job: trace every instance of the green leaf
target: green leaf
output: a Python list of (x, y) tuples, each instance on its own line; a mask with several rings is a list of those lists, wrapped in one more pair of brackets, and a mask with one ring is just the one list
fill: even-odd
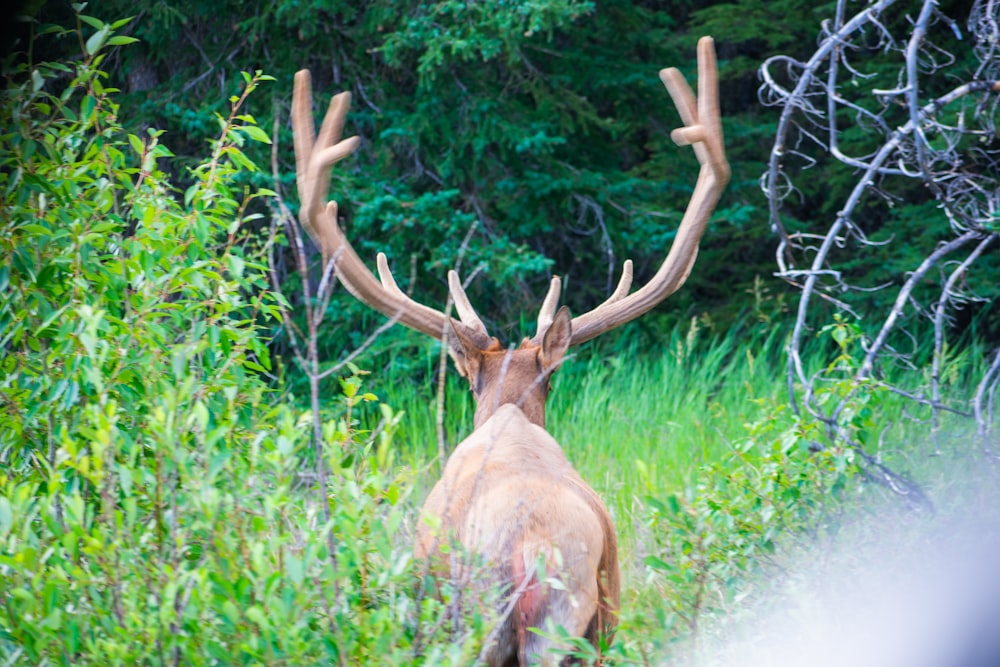
[(270, 136), (263, 130), (261, 128), (254, 125), (245, 125), (238, 128), (251, 139), (255, 141), (267, 144), (271, 143)]
[(672, 572), (675, 568), (658, 556), (652, 555), (644, 557), (644, 564), (648, 567), (661, 572)]
[(107, 44), (113, 46), (127, 45), (141, 41), (136, 38), (125, 36), (113, 36), (107, 40)]
[(88, 39), (85, 44), (85, 53), (91, 56), (95, 55), (100, 50), (110, 33), (110, 28), (102, 25), (102, 27)]
[(115, 21), (111, 24), (111, 29), (116, 31), (133, 21), (135, 17), (125, 18)]
[[(108, 27), (103, 22), (96, 18), (78, 13), (77, 18), (83, 22), (97, 30), (103, 30)], [(85, 3), (77, 6), (82, 7), (86, 6)]]

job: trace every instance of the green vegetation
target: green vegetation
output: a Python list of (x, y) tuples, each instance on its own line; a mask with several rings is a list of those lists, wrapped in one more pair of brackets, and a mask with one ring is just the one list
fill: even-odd
[[(264, 169), (274, 139), (281, 148), (278, 182), (288, 187), (291, 146), (284, 126), (272, 136), (267, 93), (283, 99), (290, 50), (308, 42), (307, 64), (317, 65), (324, 50), (359, 68), (376, 34), (385, 34), (374, 56), (393, 95), (372, 88), (353, 122), (375, 143), (338, 185), (358, 204), (353, 222), (359, 239), (381, 226), (396, 262), (418, 252), (424, 270), (452, 265), (468, 225), (490, 224), (464, 262), (505, 257), (472, 296), (501, 322), (513, 323), (550, 266), (579, 251), (587, 263), (603, 251), (590, 234), (551, 233), (578, 192), (588, 192), (572, 213), (601, 211), (616, 244), (645, 253), (649, 236), (669, 236), (655, 210), (675, 210), (688, 194), (675, 182), (659, 193), (666, 158), (660, 117), (655, 122), (635, 62), (674, 63), (692, 40), (674, 30), (693, 8), (671, 13), (615, 2), (598, 18), (595, 4), (575, 2), (503, 3), (492, 13), (464, 3), (367, 3), (363, 11), (281, 3), (234, 24), (246, 42), (272, 61), (235, 77), (187, 78), (194, 99), (143, 97), (150, 88), (116, 89), (109, 71), (132, 76), (148, 61), (188, 73), (192, 54), (161, 62), (190, 30), (208, 31), (237, 9), (193, 1), (144, 5), (142, 20), (105, 23), (80, 6), (69, 30), (44, 27), (33, 60), (9, 57), (0, 116), (0, 296), (0, 665), (136, 665), (471, 664), (490, 628), (490, 612), (473, 604), (456, 610), (460, 590), (429, 595), (409, 548), (419, 502), (444, 463), (436, 425), (439, 348), (394, 331), (323, 387), (320, 413), (310, 410), (302, 371), (289, 359), (284, 330), (303, 305), (272, 292), (268, 271), (291, 284), (299, 278), (267, 263), (269, 252), (285, 258), (288, 244), (267, 225), (280, 189)], [(882, 491), (859, 476), (855, 450), (831, 446), (817, 425), (792, 411), (785, 398), (783, 300), (761, 288), (750, 263), (740, 277), (701, 276), (677, 308), (753, 291), (704, 317), (655, 316), (583, 348), (558, 372), (548, 414), (550, 430), (612, 510), (620, 535), (625, 597), (611, 664), (659, 664), (681, 642), (722, 621), (799, 547), (840, 531), (844, 518)], [(837, 381), (860, 354), (850, 323), (834, 318), (817, 336), (809, 360), (824, 377), (822, 401), (855, 392), (841, 419), (873, 455), (924, 472), (923, 426), (904, 420), (904, 402), (873, 383), (859, 390)], [(742, 239), (757, 236), (743, 200), (757, 166), (747, 159), (701, 264), (726, 266)], [(331, 365), (378, 325), (338, 292), (319, 346)], [(442, 402), (447, 440), (453, 446), (471, 427), (471, 398), (451, 372)], [(603, 272), (581, 267), (572, 274), (581, 306), (603, 290)], [(960, 385), (982, 355), (958, 351), (943, 375)], [(498, 69), (505, 97), (474, 76), (483, 67)], [(763, 130), (733, 120), (734, 134), (759, 138)], [(632, 55), (610, 70), (612, 44)], [(960, 460), (966, 451), (945, 441), (942, 452)], [(624, 213), (614, 205), (623, 192), (636, 203)], [(373, 73), (360, 70), (356, 85), (374, 84)], [(155, 119), (172, 130), (136, 128)], [(101, 11), (131, 8), (111, 1)]]
[[(566, 300), (575, 313), (603, 301), (627, 256), (635, 261), (637, 283), (650, 277), (668, 246), (694, 183), (697, 165), (689, 150), (679, 150), (668, 137), (678, 118), (656, 72), (671, 64), (693, 74), (697, 33), (683, 28), (703, 3), (588, 2), (569, 0), (480, 4), (457, 0), (433, 3), (392, 0), (256, 3), (211, 0), (149, 1), (104, 0), (100, 7), (106, 19), (135, 16), (121, 31), (140, 41), (112, 53), (106, 68), (121, 97), (125, 127), (163, 129), (176, 156), (170, 168), (180, 183), (186, 180), (185, 166), (197, 163), (241, 71), (264, 71), (276, 80), (248, 101), (248, 110), (269, 133), (277, 119), (278, 184), (268, 170), (245, 176), (249, 182), (288, 194), (295, 189), (289, 120), (292, 74), (303, 67), (311, 70), (318, 109), (337, 91), (351, 90), (354, 102), (345, 131), (364, 140), (358, 154), (337, 167), (332, 188), (363, 257), (385, 251), (403, 287), (423, 302), (443, 303), (446, 293), (443, 271), (456, 265), (465, 235), (472, 230), (461, 264), (464, 275), (483, 267), (469, 293), (492, 330), (512, 330), (511, 340), (529, 332), (517, 326), (525, 313), (532, 315), (553, 271), (567, 280)], [(730, 295), (750, 290), (756, 277), (773, 272), (773, 253), (761, 243), (752, 201), (759, 201), (758, 179), (773, 130), (773, 118), (761, 116), (752, 75), (724, 83), (726, 129), (734, 175), (713, 222), (718, 233), (706, 236), (700, 257), (720, 273), (695, 275), (662, 314), (661, 331), (710, 309), (721, 326), (735, 321), (745, 306)], [(340, 304), (351, 334), (324, 336), (321, 343), (330, 359), (353, 349), (369, 330), (363, 310), (349, 301)], [(75, 20), (66, 2), (53, 0), (40, 7), (38, 20), (71, 26)], [(48, 40), (35, 47), (35, 58), (74, 57), (77, 51), (72, 39)], [(789, 34), (813, 34), (814, 12), (804, 4), (786, 16)], [(270, 165), (270, 146), (248, 146), (244, 151), (258, 166)], [(726, 78), (728, 56), (724, 51), (722, 76)], [(417, 277), (411, 286), (411, 261)]]
[[(6, 193), (2, 249), (3, 410), (0, 414), (0, 651), (5, 664), (254, 664), (363, 663), (375, 655), (406, 665), (418, 654), (430, 664), (465, 663), (475, 636), (438, 638), (439, 603), (432, 597), (414, 598), (407, 543), (399, 539), (400, 527), (411, 514), (404, 477), (392, 465), (391, 432), (383, 431), (375, 451), (354, 428), (336, 429), (343, 405), (333, 400), (328, 407), (332, 435), (320, 451), (331, 470), (325, 486), (317, 490), (307, 423), (292, 405), (278, 401), (265, 378), (271, 363), (264, 333), (280, 312), (264, 284), (263, 248), (247, 226), (251, 201), (269, 193), (234, 187), (240, 176), (255, 169), (240, 149), (248, 141), (268, 139), (241, 107), (266, 76), (247, 75), (228, 115), (220, 116), (208, 159), (189, 172), (194, 184), (179, 193), (160, 168), (171, 157), (154, 130), (141, 137), (125, 133), (117, 121), (118, 106), (99, 69), (105, 48), (126, 41), (113, 35), (118, 25), (81, 17), (93, 29), (83, 59), (71, 65), (47, 65), (5, 96), (2, 184)], [(45, 85), (63, 77), (65, 83), (50, 93)]]
[[(776, 332), (756, 334), (734, 329), (719, 337), (695, 323), (671, 332), (661, 355), (647, 356), (634, 349), (610, 351), (584, 347), (556, 375), (547, 413), (549, 430), (562, 443), (575, 467), (599, 491), (613, 513), (620, 539), (624, 585), (622, 627), (615, 642), (624, 664), (642, 663), (640, 656), (670, 655), (675, 643), (694, 634), (716, 631), (744, 605), (758, 604), (768, 593), (767, 576), (783, 573), (799, 554), (818, 544), (830, 544), (872, 506), (883, 506), (887, 493), (878, 485), (866, 484), (858, 477), (857, 452), (845, 447), (821, 448), (827, 437), (810, 419), (797, 417), (785, 402), (785, 378), (781, 371), (783, 338)], [(942, 425), (940, 441), (928, 439), (926, 426), (906, 400), (875, 387), (858, 395), (844, 421), (885, 461), (922, 480), (947, 517), (966, 497), (971, 453), (969, 425), (955, 416)], [(416, 497), (423, 497), (440, 472), (434, 420), (436, 389), (391, 376), (369, 381), (373, 390), (406, 415), (397, 433), (402, 455), (415, 472)], [(815, 361), (826, 360), (828, 383), (823, 402), (835, 400), (850, 388), (845, 379), (862, 350), (850, 327), (832, 326), (817, 337), (810, 354)], [(460, 379), (451, 376), (446, 391), (451, 443), (469, 433), (473, 404)], [(949, 369), (954, 383), (964, 386), (977, 374), (971, 356), (955, 359)], [(428, 365), (437, 361), (437, 352), (427, 351)]]

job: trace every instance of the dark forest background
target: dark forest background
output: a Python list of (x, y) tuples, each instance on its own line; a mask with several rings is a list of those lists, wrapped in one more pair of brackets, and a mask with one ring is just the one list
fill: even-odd
[[(668, 133), (679, 121), (655, 73), (664, 66), (677, 65), (693, 80), (695, 40), (705, 33), (715, 37), (720, 57), (723, 119), (733, 176), (703, 242), (699, 262), (685, 289), (631, 329), (645, 332), (645, 347), (670, 325), (694, 316), (722, 330), (744, 320), (781, 320), (792, 288), (774, 277), (776, 239), (769, 228), (760, 181), (774, 137), (777, 110), (763, 106), (758, 98), (760, 63), (778, 53), (805, 60), (814, 49), (822, 21), (834, 13), (835, 2), (658, 2), (550, 0), (543, 2), (219, 2), (215, 1), (139, 2), (108, 0), (98, 8), (107, 17), (135, 17), (122, 31), (140, 42), (112, 52), (102, 65), (121, 94), (121, 122), (130, 129), (161, 128), (181, 179), (217, 129), (216, 117), (243, 83), (238, 72), (260, 70), (276, 78), (249, 102), (259, 126), (276, 130), (275, 183), (269, 145), (248, 146), (246, 154), (263, 167), (251, 185), (277, 189), (295, 209), (293, 156), (288, 118), (292, 75), (300, 68), (311, 69), (319, 107), (336, 91), (350, 90), (354, 100), (346, 132), (363, 138), (361, 150), (336, 169), (330, 195), (340, 202), (344, 225), (360, 254), (373, 264), (376, 251), (386, 252), (401, 286), (426, 303), (444, 303), (447, 268), (460, 266), (464, 277), (476, 272), (469, 294), (491, 331), (506, 332), (510, 341), (525, 335), (552, 273), (564, 276), (564, 299), (575, 313), (591, 308), (611, 292), (625, 258), (633, 258), (639, 285), (658, 268), (687, 202), (697, 169), (693, 155), (672, 145)], [(859, 223), (871, 238), (914, 237), (914, 244), (894, 243), (845, 263), (854, 275), (888, 263), (904, 268), (919, 263), (918, 248), (948, 231), (932, 196), (918, 184), (894, 194), (906, 205), (865, 207)], [(857, 174), (821, 157), (795, 197), (784, 201), (785, 228), (808, 230), (814, 221), (832, 219)], [(74, 19), (68, 2), (24, 3), (40, 22), (64, 24)], [(36, 45), (35, 60), (72, 56), (80, 47), (68, 38)], [(955, 326), (987, 321), (988, 302), (960, 312)], [(360, 333), (327, 340), (333, 357), (360, 343)], [(369, 328), (358, 305), (338, 303), (357, 332)], [(892, 294), (873, 292), (867, 304), (874, 313), (886, 309)], [(957, 51), (956, 74), (972, 69), (972, 53)], [(962, 2), (943, 2), (942, 14), (960, 16)], [(847, 138), (860, 150), (868, 139), (861, 127)], [(24, 43), (28, 27), (21, 25), (16, 36)]]

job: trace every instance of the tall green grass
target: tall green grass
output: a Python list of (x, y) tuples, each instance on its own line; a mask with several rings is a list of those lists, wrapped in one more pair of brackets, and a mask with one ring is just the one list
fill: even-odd
[(548, 410), (551, 430), (584, 476), (619, 502), (614, 503), (624, 512), (631, 497), (642, 485), (665, 489), (690, 487), (701, 466), (726, 454), (734, 442), (745, 437), (745, 422), (759, 410), (753, 399), (764, 396), (776, 397), (784, 391), (783, 379), (772, 371), (781, 347), (777, 336), (762, 337), (747, 344), (745, 332), (732, 330), (720, 336), (703, 334), (693, 327), (671, 331), (658, 354), (640, 354), (632, 345), (614, 355), (586, 356), (586, 349), (558, 372)]
[[(630, 550), (633, 537), (635, 499), (650, 492), (681, 493), (692, 488), (703, 464), (723, 458), (736, 442), (746, 438), (745, 424), (761, 412), (757, 398), (785, 399), (786, 385), (780, 364), (782, 340), (777, 330), (756, 333), (737, 328), (718, 335), (694, 324), (668, 332), (656, 353), (641, 353), (633, 342), (607, 346), (585, 345), (575, 348), (555, 375), (547, 409), (547, 429), (558, 440), (581, 475), (602, 495), (617, 521), (624, 549)], [(419, 471), (415, 498), (419, 502), (435, 482), (443, 465), (436, 428), (438, 389), (434, 380), (439, 354), (436, 348), (426, 347), (411, 352), (409, 364), (386, 363), (384, 373), (373, 374), (370, 388), (395, 410), (406, 412), (394, 439), (399, 449), (399, 460)], [(444, 395), (445, 429), (448, 435), (445, 455), (472, 430), (473, 400), (464, 379), (449, 367)]]
[[(887, 489), (856, 474), (855, 453), (824, 440), (823, 430), (807, 417), (797, 418), (790, 409), (784, 350), (784, 329), (750, 323), (721, 333), (693, 323), (668, 331), (653, 349), (627, 336), (576, 348), (555, 375), (547, 409), (547, 426), (580, 474), (602, 496), (616, 521), (623, 581), (623, 603), (618, 645), (620, 664), (629, 664), (649, 646), (662, 655), (678, 639), (698, 633), (694, 625), (725, 623), (725, 616), (765, 595), (772, 578), (798, 557), (814, 548), (819, 537), (828, 545), (870, 513), (872, 507), (903, 503)], [(370, 388), (396, 410), (407, 412), (394, 439), (398, 461), (413, 470), (412, 516), (439, 475), (448, 454), (472, 429), (473, 402), (465, 382), (450, 366), (443, 395), (446, 444), (439, 446), (436, 428), (440, 347), (394, 347), (396, 356), (372, 374)], [(954, 470), (968, 469), (974, 425), (953, 415), (943, 415), (939, 437), (929, 438), (929, 411), (881, 387), (865, 387), (852, 398), (860, 415), (856, 434), (871, 455), (917, 482), (933, 498), (956, 496)], [(949, 358), (944, 373), (950, 390), (965, 396), (986, 356), (969, 347)], [(841, 349), (828, 334), (818, 334), (804, 353), (813, 372), (828, 367), (836, 359), (847, 366), (862, 350)], [(818, 389), (826, 400), (835, 402), (848, 384), (838, 381), (849, 375), (833, 368)], [(820, 454), (810, 450), (813, 441), (830, 448)], [(915, 390), (928, 379), (912, 375)]]
[[(787, 332), (784, 327), (759, 325), (749, 320), (722, 333), (701, 327), (695, 322), (666, 331), (659, 347), (641, 349), (636, 338), (624, 336), (608, 345), (587, 344), (574, 348), (555, 376), (547, 407), (548, 430), (561, 443), (571, 461), (592, 485), (611, 496), (628, 496), (639, 483), (665, 489), (690, 487), (703, 463), (716, 461), (748, 436), (747, 423), (762, 415), (761, 401), (770, 401), (769, 411), (789, 402), (784, 345)], [(443, 399), (445, 445), (440, 448), (437, 433), (440, 349), (413, 333), (361, 365), (373, 369), (366, 385), (394, 410), (405, 412), (396, 440), (403, 463), (427, 469), (428, 476), (439, 474), (445, 456), (472, 431), (474, 404), (467, 385), (448, 361)], [(872, 418), (873, 424), (892, 425), (872, 451), (880, 447), (908, 467), (920, 468), (914, 458), (963, 449), (969, 437), (969, 420), (943, 412), (937, 441), (929, 439), (929, 410), (888, 391), (881, 391)], [(949, 354), (942, 368), (942, 390), (946, 395), (971, 396), (974, 380), (982, 375), (987, 354), (977, 345), (967, 345)], [(810, 373), (817, 373), (840, 353), (827, 337), (817, 336), (802, 352)], [(928, 378), (911, 374), (910, 385), (902, 387), (917, 393)], [(883, 370), (892, 380), (893, 367)]]
[[(782, 428), (791, 424), (784, 351), (785, 329), (748, 322), (743, 326), (719, 333), (693, 322), (667, 332), (657, 349), (640, 351), (634, 338), (623, 337), (606, 345), (586, 344), (576, 348), (555, 375), (547, 409), (547, 425), (581, 475), (602, 495), (616, 520), (626, 563), (631, 553), (644, 551), (636, 542), (637, 506), (647, 495), (693, 494), (707, 467), (732, 457), (735, 448), (755, 438), (748, 425), (782, 415)], [(393, 409), (406, 412), (395, 438), (400, 462), (418, 471), (413, 497), (418, 504), (438, 478), (448, 453), (472, 430), (473, 400), (466, 383), (449, 364), (443, 396), (446, 443), (441, 448), (437, 437), (438, 399), (437, 375), (441, 348), (425, 345), (421, 347), (395, 347), (390, 359), (372, 374), (370, 387)], [(871, 451), (920, 482), (934, 483), (933, 458), (942, 454), (961, 455), (968, 446), (970, 426), (966, 420), (943, 414), (941, 436), (934, 442), (928, 436), (927, 411), (885, 390), (870, 402)], [(943, 375), (954, 387), (968, 382), (984, 356), (969, 348), (951, 357)], [(810, 368), (818, 371), (840, 352), (831, 341), (818, 336), (805, 351)], [(745, 466), (755, 462), (743, 455)]]

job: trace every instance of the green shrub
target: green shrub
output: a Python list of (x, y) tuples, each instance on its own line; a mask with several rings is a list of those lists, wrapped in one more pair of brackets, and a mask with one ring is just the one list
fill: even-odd
[[(823, 538), (835, 535), (846, 515), (858, 507), (862, 480), (857, 451), (836, 439), (828, 439), (817, 421), (795, 412), (783, 401), (756, 393), (747, 381), (744, 434), (732, 443), (729, 453), (702, 465), (695, 484), (680, 492), (664, 493), (647, 479), (643, 501), (644, 529), (648, 541), (645, 563), (648, 569), (649, 595), (668, 602), (657, 607), (655, 625), (666, 629), (666, 642), (688, 636), (699, 637), (706, 625), (716, 630), (733, 619), (743, 600), (767, 588), (767, 579), (787, 564), (797, 547), (812, 548)], [(825, 369), (831, 380), (814, 399), (821, 402), (852, 396), (842, 415), (843, 425), (857, 435), (877, 427), (871, 409), (872, 393), (835, 380), (853, 362), (850, 329), (840, 320), (820, 333), (832, 337), (838, 348), (837, 358)], [(755, 359), (748, 353), (746, 363), (752, 367)]]
[[(281, 316), (276, 298), (266, 290), (265, 248), (250, 228), (257, 200), (270, 194), (241, 185), (256, 168), (240, 150), (245, 142), (269, 139), (240, 108), (266, 76), (246, 74), (205, 160), (188, 173), (190, 185), (181, 193), (164, 173), (171, 156), (159, 131), (136, 137), (121, 130), (115, 96), (100, 68), (106, 50), (130, 41), (114, 34), (125, 22), (108, 25), (80, 15), (82, 57), (71, 64), (48, 63), (11, 66), (0, 118), (0, 187), (4, 188), (0, 277), (0, 596), (0, 654), (3, 664), (117, 665), (204, 664), (466, 664), (483, 630), (478, 620), (444, 626), (441, 602), (418, 593), (407, 540), (396, 534), (413, 512), (406, 501), (406, 471), (392, 472), (392, 411), (377, 436), (359, 430), (350, 411), (362, 377), (356, 372), (343, 379), (344, 396), (326, 406), (323, 415), (298, 412), (274, 393), (265, 324)], [(320, 454), (328, 474), (321, 486), (311, 438), (313, 419), (324, 419)]]

